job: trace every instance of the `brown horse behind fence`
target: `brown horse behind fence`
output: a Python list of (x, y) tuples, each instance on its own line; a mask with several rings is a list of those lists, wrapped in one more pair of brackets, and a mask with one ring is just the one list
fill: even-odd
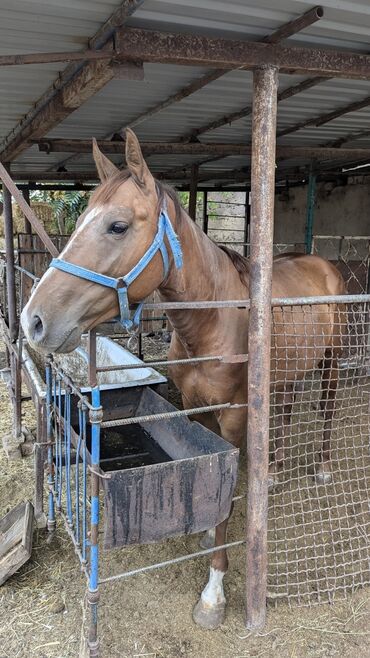
[[(159, 251), (129, 288), (129, 302), (139, 302), (157, 289), (163, 301), (229, 300), (249, 298), (249, 273), (247, 261), (233, 251), (220, 248), (203, 233), (180, 206), (174, 192), (154, 180), (143, 158), (138, 141), (132, 131), (127, 131), (126, 148), (127, 171), (120, 171), (94, 146), (94, 156), (102, 184), (92, 195), (88, 208), (79, 220), (77, 228), (62, 254), (63, 260), (112, 277), (123, 276), (134, 267), (150, 246), (157, 231), (159, 210), (165, 205), (180, 242), (183, 254), (183, 267), (176, 268), (171, 255), (168, 274), (164, 275), (162, 257)], [(330, 435), (338, 375), (337, 361), (341, 347), (341, 309), (335, 304), (310, 306), (310, 312), (303, 306), (275, 308), (273, 314), (274, 330), (271, 357), (272, 387), (284, 421), (275, 436), (275, 452), (270, 468), (269, 485), (274, 487), (284, 460), (283, 439), (284, 427), (289, 421), (295, 382), (303, 379), (306, 372), (322, 364), (323, 376), (322, 408), (324, 415), (324, 431), (322, 449), (315, 477), (321, 485), (330, 480)], [(117, 292), (53, 268), (45, 274), (22, 314), (22, 325), (32, 347), (45, 352), (69, 352), (78, 345), (82, 333), (118, 314)], [(169, 358), (175, 359), (208, 355), (241, 355), (248, 351), (248, 310), (236, 308), (168, 311), (173, 330)], [(188, 408), (223, 403), (247, 403), (247, 363), (203, 362), (195, 364), (172, 366), (170, 375), (181, 392), (184, 406)], [(273, 298), (344, 294), (346, 290), (342, 277), (330, 263), (316, 256), (286, 255), (275, 260), (273, 271)], [(208, 628), (215, 628), (223, 621), (226, 604), (222, 581), (228, 565), (226, 551), (221, 549), (212, 555), (209, 580), (194, 610), (194, 621)], [(244, 406), (237, 409), (224, 409), (197, 418), (200, 422), (221, 434), (228, 441), (239, 447), (246, 435), (248, 409)], [(226, 542), (227, 519), (216, 528), (215, 543), (220, 546)]]

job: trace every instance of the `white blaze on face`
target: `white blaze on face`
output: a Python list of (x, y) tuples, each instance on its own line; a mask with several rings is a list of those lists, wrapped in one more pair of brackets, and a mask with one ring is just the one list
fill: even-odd
[(66, 246), (58, 257), (59, 258), (64, 258), (67, 254), (70, 248), (73, 244), (74, 240), (81, 232), (83, 228), (99, 214), (102, 212), (102, 208), (98, 206), (98, 207), (94, 208), (87, 213), (77, 230), (74, 233), (68, 242)]
[(211, 567), (210, 568), (209, 580), (201, 595), (201, 598), (204, 603), (209, 606), (215, 606), (223, 604), (226, 602), (223, 586), (223, 578), (226, 573)]

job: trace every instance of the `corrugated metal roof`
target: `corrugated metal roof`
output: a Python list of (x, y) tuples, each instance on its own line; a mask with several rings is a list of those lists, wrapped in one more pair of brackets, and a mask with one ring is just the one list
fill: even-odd
[[(129, 20), (128, 26), (257, 40), (310, 9), (315, 4), (300, 0), (234, 0), (230, 2), (212, 0), (190, 0), (185, 3), (179, 0), (147, 0)], [(121, 3), (105, 0), (68, 0), (62, 4), (58, 1), (26, 0), (14, 2), (0, 0), (0, 54), (80, 49)], [(204, 74), (207, 69), (154, 64), (146, 64), (144, 81), (114, 80), (49, 133), (48, 137), (77, 138), (102, 137), (118, 130), (139, 115)], [(135, 129), (141, 140), (160, 141), (177, 140), (199, 126), (252, 104), (252, 74), (247, 71), (232, 71), (197, 92), (146, 120)], [(370, 50), (370, 1), (326, 0), (322, 4), (325, 14), (320, 21), (289, 39), (289, 44), (319, 46), (365, 52)], [(0, 139), (4, 138), (54, 80), (63, 65), (48, 65), (1, 68)], [(369, 81), (332, 79), (280, 103), (278, 107), (278, 131), (307, 119), (329, 112), (370, 95)], [(280, 138), (278, 143), (296, 145), (318, 145), (354, 132), (370, 128), (370, 107), (340, 117), (320, 127), (308, 127)], [(202, 135), (202, 141), (248, 143), (251, 138), (251, 119), (247, 117)], [(13, 165), (14, 170), (44, 171), (64, 160), (69, 154), (58, 153), (44, 154), (33, 147), (22, 153)], [(203, 158), (192, 156), (150, 156), (150, 164), (156, 172), (186, 166)], [(239, 168), (249, 163), (245, 157), (228, 157), (204, 165), (201, 170), (207, 172)], [(80, 171), (92, 167), (92, 158), (87, 154), (69, 161), (69, 171)], [(301, 76), (280, 75), (280, 91), (305, 79)], [(370, 137), (352, 142), (354, 147), (370, 147)], [(305, 160), (299, 159), (294, 164), (304, 164)]]

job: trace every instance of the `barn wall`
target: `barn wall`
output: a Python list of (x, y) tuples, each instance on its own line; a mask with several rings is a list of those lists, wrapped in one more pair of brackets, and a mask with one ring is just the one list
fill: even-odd
[[(351, 235), (370, 235), (370, 184), (366, 178), (358, 177), (345, 186), (336, 186), (332, 183), (318, 183), (314, 217), (314, 234)], [(304, 242), (306, 214), (307, 187), (297, 187), (276, 196), (275, 203), (275, 242), (282, 242), (297, 243)]]

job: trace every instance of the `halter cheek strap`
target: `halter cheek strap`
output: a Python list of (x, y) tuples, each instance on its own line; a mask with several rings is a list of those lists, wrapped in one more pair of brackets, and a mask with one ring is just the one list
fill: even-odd
[(94, 271), (57, 258), (51, 260), (50, 267), (106, 287), (114, 289), (117, 291), (120, 312), (120, 316), (119, 320), (125, 329), (129, 330), (139, 325), (143, 303), (139, 303), (131, 320), (130, 314), (128, 296), (128, 288), (130, 284), (134, 282), (152, 260), (157, 252), (160, 251), (163, 261), (164, 279), (167, 275), (169, 270), (169, 258), (165, 242), (165, 238), (167, 238), (172, 254), (176, 268), (181, 269), (183, 262), (182, 251), (180, 243), (174, 230), (170, 219), (165, 209), (162, 209), (159, 216), (157, 233), (148, 249), (135, 266), (125, 275), (121, 277), (115, 278), (104, 275)]

